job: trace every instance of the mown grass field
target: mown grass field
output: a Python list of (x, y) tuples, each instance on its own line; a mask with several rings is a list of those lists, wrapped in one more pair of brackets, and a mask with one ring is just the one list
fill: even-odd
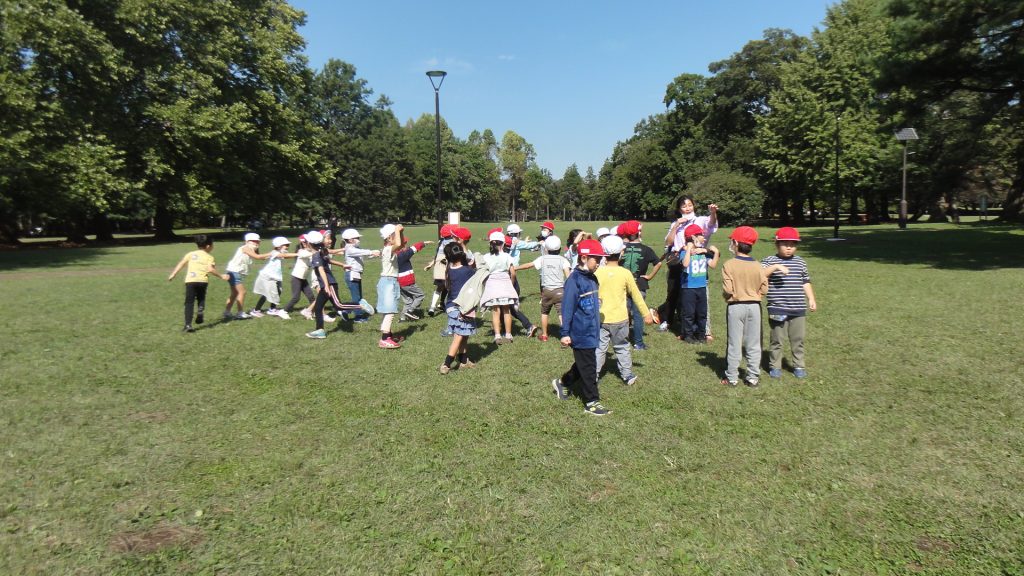
[[(601, 379), (602, 399), (615, 413), (603, 419), (586, 416), (578, 403), (555, 401), (548, 383), (572, 362), (555, 341), (517, 340), (495, 349), (485, 326), (470, 343), (476, 369), (437, 374), (448, 341), (438, 336), (442, 318), (397, 325), (408, 340), (401, 350), (377, 349), (377, 324), (338, 325), (323, 342), (302, 337), (312, 324), (299, 317), (205, 324), (195, 334), (181, 334), (182, 277), (169, 284), (165, 278), (189, 244), (0, 252), (0, 556), (1, 574), (534, 574), (1024, 574), (1024, 412), (1021, 338), (1024, 334), (1024, 229), (981, 224), (843, 229), (844, 242), (827, 242), (831, 228), (805, 229), (801, 252), (811, 269), (820, 309), (808, 322), (808, 380), (765, 381), (760, 389), (723, 389), (717, 382), (724, 363), (724, 305), (712, 298), (713, 344), (693, 348), (648, 327), (648, 350), (633, 353), (640, 383), (627, 389), (612, 371)], [(526, 313), (539, 321), (536, 273), (523, 272)], [(207, 314), (216, 321), (227, 284), (212, 281)], [(222, 268), (238, 244), (221, 241), (213, 252)], [(379, 263), (370, 261), (364, 289), (373, 297)], [(664, 276), (652, 281), (651, 303), (664, 300)], [(665, 225), (651, 222), (647, 241), (657, 247)], [(481, 251), (486, 224), (478, 224), (472, 246)], [(414, 240), (432, 237), (430, 226), (410, 230)], [(365, 230), (364, 246), (376, 245), (375, 230)], [(773, 247), (762, 241), (753, 255), (766, 256)], [(429, 295), (429, 275), (416, 273)], [(726, 248), (726, 229), (714, 241)]]

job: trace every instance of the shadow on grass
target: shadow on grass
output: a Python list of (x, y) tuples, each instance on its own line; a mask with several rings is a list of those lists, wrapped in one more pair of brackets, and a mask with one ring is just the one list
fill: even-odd
[(840, 230), (841, 241), (830, 241), (831, 229), (810, 229), (800, 248), (802, 255), (835, 260), (848, 260), (903, 264), (923, 264), (937, 269), (960, 270), (988, 270), (1004, 268), (1024, 268), (1024, 235), (1021, 227), (1009, 225), (993, 225), (981, 223), (982, 225), (963, 225), (953, 228), (931, 229), (916, 229), (912, 227), (905, 231), (896, 229), (874, 230), (850, 228)]
[(715, 378), (720, 378), (724, 374), (727, 367), (727, 362), (726, 358), (710, 351), (701, 350), (697, 352), (697, 363), (711, 370)]

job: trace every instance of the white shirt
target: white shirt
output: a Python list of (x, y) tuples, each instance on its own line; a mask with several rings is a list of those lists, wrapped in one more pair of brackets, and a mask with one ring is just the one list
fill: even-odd
[(301, 279), (306, 275), (309, 269), (311, 259), (313, 252), (304, 248), (300, 248), (297, 252), (297, 257), (290, 276)]

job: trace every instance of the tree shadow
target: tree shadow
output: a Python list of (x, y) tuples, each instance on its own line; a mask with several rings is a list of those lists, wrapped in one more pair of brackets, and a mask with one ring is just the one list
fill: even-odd
[(840, 230), (841, 241), (831, 241), (831, 230), (819, 228), (809, 230), (800, 246), (800, 254), (826, 259), (865, 261), (898, 264), (918, 264), (946, 270), (989, 270), (1005, 268), (1024, 268), (1024, 229), (1018, 226), (981, 223), (938, 229), (916, 229), (912, 227), (905, 231), (894, 229), (861, 229), (849, 228)]
[(54, 245), (38, 246), (32, 244), (28, 247), (9, 250), (0, 250), (0, 272), (7, 272), (28, 269), (41, 269), (51, 271), (55, 269), (82, 264), (103, 256), (115, 248), (107, 247), (92, 247), (86, 248), (80, 247), (70, 248), (58, 247)]

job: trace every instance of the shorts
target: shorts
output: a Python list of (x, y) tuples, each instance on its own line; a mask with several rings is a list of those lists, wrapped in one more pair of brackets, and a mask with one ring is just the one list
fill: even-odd
[(558, 288), (552, 289), (542, 288), (541, 295), (541, 311), (543, 315), (548, 315), (553, 307), (557, 306), (557, 310), (560, 315), (561, 305), (564, 293), (564, 288)]
[(229, 286), (234, 286), (238, 285), (243, 284), (245, 279), (245, 275), (235, 272), (227, 272), (229, 277), (228, 282)]

